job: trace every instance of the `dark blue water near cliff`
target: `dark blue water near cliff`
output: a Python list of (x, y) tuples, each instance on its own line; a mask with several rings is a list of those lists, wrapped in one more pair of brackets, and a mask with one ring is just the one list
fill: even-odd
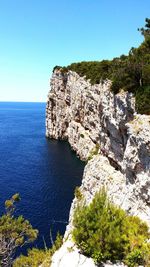
[(48, 246), (50, 245), (50, 240), (49, 233), (51, 227), (54, 239), (58, 229), (62, 234), (65, 230), (65, 223), (57, 222), (53, 220), (65, 222), (68, 220), (70, 206), (73, 196), (74, 188), (81, 183), (81, 179), (83, 171), (84, 165), (75, 155), (71, 150), (67, 142), (51, 140), (48, 140), (45, 136), (45, 103), (10, 103), (0, 102), (0, 216), (4, 210), (4, 201), (12, 196), (14, 193), (19, 192), (22, 199), (17, 208), (17, 214), (21, 214), (30, 221), (33, 226), (39, 230), (40, 235), (35, 245), (39, 247), (43, 247), (43, 236)]

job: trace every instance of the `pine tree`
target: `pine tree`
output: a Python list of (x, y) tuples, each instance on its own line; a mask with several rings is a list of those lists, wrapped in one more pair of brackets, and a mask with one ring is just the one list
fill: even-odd
[(38, 230), (32, 228), (32, 226), (29, 222), (29, 221), (24, 219), (22, 216), (16, 217), (15, 218), (14, 213), (16, 208), (16, 204), (19, 200), (20, 202), (20, 197), (18, 193), (11, 197), (11, 199), (5, 201), (5, 214), (3, 214), (0, 218), (0, 266), (5, 267), (11, 267), (13, 263), (15, 253), (17, 248), (21, 247), (30, 242), (32, 242), (36, 239), (38, 234)]

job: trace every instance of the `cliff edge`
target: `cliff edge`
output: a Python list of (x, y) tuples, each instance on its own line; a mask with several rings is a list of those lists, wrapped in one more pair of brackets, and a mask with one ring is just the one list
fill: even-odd
[[(150, 226), (150, 116), (137, 114), (135, 111), (135, 102), (132, 93), (122, 91), (115, 95), (110, 89), (111, 81), (106, 80), (102, 83), (96, 85), (92, 85), (84, 77), (80, 77), (77, 73), (70, 71), (63, 73), (59, 70), (55, 69), (51, 79), (51, 89), (48, 95), (46, 114), (46, 136), (49, 138), (68, 140), (72, 148), (82, 160), (87, 161), (80, 190), (84, 196), (87, 203), (90, 203), (95, 193), (104, 185), (107, 189), (108, 195), (111, 200), (125, 210), (130, 214), (139, 216), (143, 220)], [(69, 223), (65, 234), (63, 246), (54, 254), (51, 267), (81, 267), (91, 267), (95, 266), (93, 260), (81, 255), (73, 242), (71, 238), (72, 219), (77, 200), (75, 198), (71, 207)], [(104, 266), (111, 266), (109, 263)]]

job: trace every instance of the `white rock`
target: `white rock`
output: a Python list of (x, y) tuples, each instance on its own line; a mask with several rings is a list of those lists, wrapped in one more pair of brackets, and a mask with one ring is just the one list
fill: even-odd
[[(92, 86), (89, 81), (86, 81), (84, 77), (80, 77), (77, 73), (70, 71), (63, 75), (60, 70), (55, 70), (51, 80), (51, 89), (48, 95), (46, 114), (46, 136), (51, 138), (68, 140), (71, 146), (76, 152), (81, 159), (86, 160), (95, 153), (98, 154), (89, 161), (85, 168), (81, 187), (81, 191), (86, 199), (87, 205), (93, 199), (95, 192), (103, 186), (107, 188), (109, 198), (117, 205), (121, 207), (129, 213), (138, 216), (150, 225), (150, 116), (136, 114), (135, 109), (135, 102), (131, 93), (125, 92), (121, 92), (115, 96), (110, 89), (111, 81), (107, 80), (103, 83)], [(91, 267), (95, 266), (93, 260), (81, 255), (71, 240), (71, 234), (73, 213), (76, 206), (76, 197), (72, 204), (69, 221), (65, 235), (65, 239), (69, 237), (58, 251), (54, 255), (51, 267), (79, 267), (83, 266), (87, 267)], [(103, 266), (112, 266), (109, 262)], [(113, 266), (124, 266), (119, 263)], [(101, 148), (96, 150), (96, 144)]]
[(84, 255), (80, 254), (78, 250), (72, 242), (68, 240), (63, 245), (54, 255), (52, 259), (52, 265), (50, 266), (57, 267), (75, 267), (79, 266), (88, 267), (95, 267), (95, 265), (92, 259), (88, 258), (87, 259)]

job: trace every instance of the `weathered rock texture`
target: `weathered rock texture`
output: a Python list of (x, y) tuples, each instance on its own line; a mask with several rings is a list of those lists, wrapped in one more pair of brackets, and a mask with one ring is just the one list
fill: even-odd
[[(120, 206), (129, 213), (137, 215), (150, 225), (150, 116), (136, 114), (134, 99), (131, 93), (124, 92), (114, 95), (110, 90), (111, 83), (108, 79), (103, 83), (93, 86), (82, 77), (75, 73), (70, 71), (62, 75), (61, 71), (55, 70), (51, 80), (51, 88), (48, 97), (46, 116), (46, 135), (51, 138), (68, 140), (72, 148), (82, 160), (89, 160), (85, 168), (81, 190), (88, 204), (91, 201), (96, 191), (103, 186), (107, 187), (108, 195), (114, 203)], [(54, 255), (53, 260), (52, 267), (67, 267), (67, 259), (74, 259), (70, 266), (91, 266), (95, 266), (92, 260), (86, 258), (78, 253), (77, 247), (72, 250), (71, 240), (66, 242), (58, 252)], [(70, 214), (70, 221), (65, 236), (71, 239), (70, 232), (71, 232), (73, 211), (76, 205), (76, 199), (74, 199)]]

